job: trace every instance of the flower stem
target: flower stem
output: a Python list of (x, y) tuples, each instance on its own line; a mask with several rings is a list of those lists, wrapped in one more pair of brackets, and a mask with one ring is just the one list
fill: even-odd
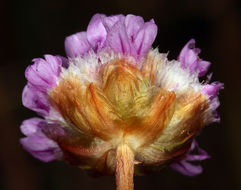
[(117, 147), (116, 158), (116, 182), (117, 190), (133, 190), (134, 186), (133, 183), (134, 165), (134, 155), (132, 151), (127, 144), (121, 144)]

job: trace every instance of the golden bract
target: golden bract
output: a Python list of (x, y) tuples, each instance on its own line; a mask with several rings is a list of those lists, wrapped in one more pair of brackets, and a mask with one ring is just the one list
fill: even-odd
[[(118, 154), (117, 147), (121, 146), (128, 147), (133, 154), (136, 172), (141, 174), (145, 167), (153, 165), (160, 166), (168, 162), (181, 156), (189, 149), (191, 140), (203, 126), (203, 117), (208, 107), (206, 98), (199, 92), (192, 90), (177, 96), (175, 92), (162, 88), (162, 85), (157, 85), (156, 81), (159, 70), (162, 69), (164, 59), (156, 58), (154, 53), (150, 52), (141, 64), (141, 68), (127, 58), (117, 58), (105, 64), (101, 65), (95, 75), (96, 81), (87, 83), (82, 81), (81, 77), (73, 73), (63, 76), (56, 87), (50, 93), (50, 98), (52, 103), (60, 112), (71, 128), (71, 130), (66, 127), (68, 138), (59, 139), (55, 139), (63, 150), (67, 161), (72, 162), (80, 167), (95, 169), (100, 172), (109, 173), (114, 173), (116, 166), (116, 154)], [(71, 154), (71, 161), (68, 160)]]

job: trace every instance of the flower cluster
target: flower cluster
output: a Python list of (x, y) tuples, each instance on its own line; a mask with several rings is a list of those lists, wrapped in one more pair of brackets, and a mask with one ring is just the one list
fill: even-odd
[[(220, 120), (216, 111), (219, 104), (217, 94), (224, 85), (218, 82), (208, 83), (200, 83), (198, 79), (207, 73), (210, 63), (199, 58), (200, 49), (195, 48), (195, 42), (192, 38), (181, 51), (177, 60), (168, 61), (166, 54), (159, 53), (157, 49), (150, 48), (157, 34), (157, 27), (153, 19), (145, 23), (142, 17), (131, 15), (117, 15), (108, 17), (102, 14), (96, 14), (92, 18), (86, 31), (77, 33), (67, 37), (65, 41), (65, 47), (67, 58), (58, 56), (46, 55), (42, 58), (33, 59), (34, 64), (27, 68), (25, 74), (28, 82), (24, 89), (22, 98), (24, 106), (38, 113), (42, 118), (32, 118), (24, 121), (21, 127), (21, 131), (26, 137), (22, 138), (21, 142), (25, 149), (35, 157), (45, 162), (56, 160), (63, 160), (84, 169), (90, 169), (107, 174), (117, 173), (117, 182), (122, 179), (121, 169), (141, 174), (154, 168), (168, 165), (186, 175), (196, 175), (202, 172), (202, 166), (190, 163), (206, 159), (210, 156), (196, 144), (195, 138), (198, 132), (206, 125)], [(122, 165), (125, 161), (132, 165), (132, 169)]]

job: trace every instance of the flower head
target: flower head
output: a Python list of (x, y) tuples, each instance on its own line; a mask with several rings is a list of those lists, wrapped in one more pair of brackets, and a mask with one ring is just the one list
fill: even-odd
[[(109, 174), (116, 172), (117, 189), (131, 189), (133, 185), (131, 180), (133, 173), (141, 174), (153, 168), (168, 165), (186, 175), (195, 175), (202, 172), (201, 166), (194, 166), (190, 162), (198, 160), (203, 160), (209, 157), (207, 153), (199, 147), (194, 139), (204, 126), (220, 120), (216, 111), (219, 104), (217, 96), (219, 90), (224, 87), (220, 82), (207, 83), (200, 83), (199, 78), (207, 73), (210, 63), (199, 58), (200, 49), (195, 48), (195, 40), (191, 40), (184, 46), (177, 60), (169, 61), (166, 54), (162, 54), (151, 47), (157, 33), (157, 27), (152, 19), (145, 23), (142, 17), (131, 15), (124, 16), (122, 15), (108, 16), (97, 14), (92, 17), (86, 32), (80, 32), (67, 37), (65, 41), (66, 58), (58, 56), (45, 55), (44, 59), (33, 59), (34, 64), (28, 67), (25, 74), (28, 82), (23, 91), (23, 105), (43, 116), (43, 119), (33, 118), (23, 122), (21, 130), (26, 137), (21, 139), (22, 145), (35, 157), (43, 161), (63, 160), (84, 169), (91, 169), (102, 173)], [(198, 150), (196, 154), (191, 154), (194, 149)]]

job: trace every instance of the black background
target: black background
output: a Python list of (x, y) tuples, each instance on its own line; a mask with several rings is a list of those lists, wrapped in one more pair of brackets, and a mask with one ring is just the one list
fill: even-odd
[(46, 54), (58, 54), (65, 55), (63, 43), (66, 36), (79, 31), (85, 30), (92, 15), (96, 13), (104, 13), (108, 15), (121, 13), (126, 15), (130, 13), (143, 16), (146, 21), (153, 18), (158, 26), (158, 34), (153, 47), (159, 47), (160, 52), (169, 52), (169, 59), (175, 59), (184, 44), (191, 38), (196, 38), (197, 46), (202, 49), (201, 57), (213, 63), (209, 71), (214, 73), (213, 81), (217, 80), (225, 83), (225, 90), (221, 91), (220, 98), (221, 105), (219, 111), (221, 118), (221, 123), (206, 127), (198, 138), (200, 146), (209, 152), (212, 158), (203, 162), (204, 173), (196, 177), (186, 177), (168, 168), (150, 175), (142, 177), (135, 177), (135, 190), (145, 189), (178, 190), (182, 189), (209, 190), (217, 189), (221, 190), (228, 189), (232, 190), (241, 189), (241, 99), (241, 20), (240, 1), (236, 0), (150, 0), (141, 1), (135, 0), (122, 0), (110, 1), (104, 0), (96, 1), (44, 0), (40, 1), (26, 0), (0, 0), (0, 113), (0, 189), (7, 190), (67, 190), (115, 189), (114, 177), (91, 178), (86, 172), (62, 162), (43, 163), (35, 159), (24, 150), (19, 143), (19, 138), (23, 136), (18, 129), (23, 120), (37, 115), (35, 113), (23, 107), (21, 101), (21, 94), (26, 81), (24, 74), (25, 68), (31, 63), (31, 59)]

